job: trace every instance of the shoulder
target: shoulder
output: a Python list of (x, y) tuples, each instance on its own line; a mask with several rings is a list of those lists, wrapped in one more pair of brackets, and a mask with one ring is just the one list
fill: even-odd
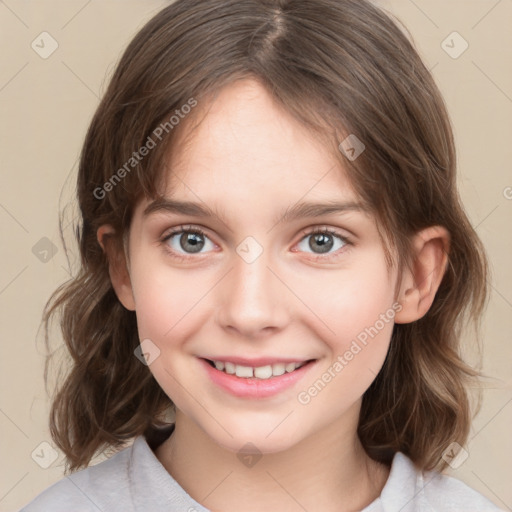
[[(125, 489), (129, 498), (129, 469), (133, 446), (121, 450), (110, 458), (95, 465), (66, 476), (45, 490), (23, 508), (19, 512), (41, 512), (45, 511), (60, 512), (68, 512), (72, 510), (78, 512), (96, 512), (104, 510), (113, 510), (120, 505), (120, 497)], [(130, 502), (128, 498), (124, 510), (131, 511)], [(115, 493), (111, 492), (115, 489)]]
[(432, 506), (434, 510), (459, 511), (465, 511), (469, 510), (481, 512), (498, 512), (502, 510), (481, 494), (467, 485), (463, 482), (453, 477), (432, 472), (423, 473), (423, 491), (426, 501)]
[(456, 478), (432, 471), (423, 472), (419, 470), (407, 456), (398, 452), (394, 457), (389, 478), (381, 494), (382, 504), (386, 512), (399, 509), (403, 512), (466, 512), (470, 510), (474, 512), (498, 512), (503, 511), (481, 494)]
[(105, 461), (67, 476), (44, 491), (19, 512), (135, 512), (146, 512), (150, 510), (165, 510), (169, 512), (195, 511), (200, 512), (209, 511), (192, 498), (167, 471), (155, 455), (154, 448), (173, 431), (173, 424), (149, 435), (136, 437), (132, 445), (123, 449)]

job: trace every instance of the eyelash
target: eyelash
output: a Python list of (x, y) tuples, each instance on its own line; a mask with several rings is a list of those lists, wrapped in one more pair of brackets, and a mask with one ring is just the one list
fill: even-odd
[[(161, 239), (161, 243), (165, 245), (166, 251), (174, 258), (180, 260), (187, 260), (194, 257), (193, 255), (185, 256), (172, 250), (166, 243), (170, 239), (177, 234), (189, 233), (194, 234), (208, 238), (208, 235), (203, 230), (198, 227), (192, 226), (179, 226), (168, 233)], [(329, 228), (315, 228), (311, 230), (304, 230), (302, 233), (303, 237), (298, 241), (301, 242), (305, 237), (319, 234), (323, 234), (332, 236), (342, 241), (346, 245), (340, 250), (343, 251), (348, 246), (353, 245), (349, 238)], [(318, 260), (329, 260), (340, 254), (336, 252), (325, 256), (319, 254), (309, 259)]]

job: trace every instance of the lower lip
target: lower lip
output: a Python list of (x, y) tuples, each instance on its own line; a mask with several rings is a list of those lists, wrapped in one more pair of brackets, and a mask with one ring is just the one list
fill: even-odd
[(204, 359), (199, 359), (211, 379), (214, 383), (226, 391), (238, 397), (249, 398), (264, 398), (276, 395), (281, 392), (291, 387), (295, 384), (309, 371), (316, 361), (312, 361), (289, 373), (267, 379), (249, 378), (241, 378), (234, 375), (228, 374), (213, 367)]

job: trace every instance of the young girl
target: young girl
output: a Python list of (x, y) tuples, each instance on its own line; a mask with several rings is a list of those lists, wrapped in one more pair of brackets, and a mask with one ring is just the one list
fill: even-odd
[[(365, 0), (176, 0), (147, 23), (126, 49), (89, 129), (82, 152), (78, 176), (80, 273), (56, 291), (46, 308), (45, 323), (59, 311), (64, 339), (72, 359), (71, 368), (54, 399), (50, 421), (52, 438), (66, 456), (68, 475), (34, 499), (23, 511), (285, 511), (499, 511), (479, 493), (439, 471), (462, 462), (472, 416), (466, 388), (478, 374), (458, 356), (462, 330), (469, 319), (478, 322), (485, 305), (487, 266), (482, 246), (464, 212), (456, 189), (455, 152), (448, 114), (435, 83), (410, 42), (390, 17)], [(116, 452), (111, 458), (87, 468), (92, 458), (106, 449)]]

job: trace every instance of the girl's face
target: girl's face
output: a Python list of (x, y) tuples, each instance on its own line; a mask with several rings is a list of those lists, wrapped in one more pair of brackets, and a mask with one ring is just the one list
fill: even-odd
[[(282, 451), (327, 427), (355, 432), (362, 396), (380, 370), (388, 349), (397, 305), (393, 293), (397, 275), (394, 269), (388, 273), (384, 252), (374, 219), (362, 209), (357, 209), (358, 201), (342, 167), (299, 123), (273, 103), (266, 90), (255, 81), (243, 80), (224, 89), (186, 145), (177, 144), (168, 161), (167, 205), (147, 200), (137, 206), (131, 225), (129, 247), (131, 289), (119, 298), (135, 311), (144, 352), (149, 353), (150, 371), (178, 409), (206, 432), (218, 444), (236, 452), (250, 441), (263, 453)], [(286, 376), (250, 380), (213, 369), (204, 359), (262, 368), (257, 374), (263, 377), (273, 363), (312, 362)], [(347, 204), (347, 209), (326, 208), (335, 204)], [(238, 373), (252, 370), (234, 367)]]

